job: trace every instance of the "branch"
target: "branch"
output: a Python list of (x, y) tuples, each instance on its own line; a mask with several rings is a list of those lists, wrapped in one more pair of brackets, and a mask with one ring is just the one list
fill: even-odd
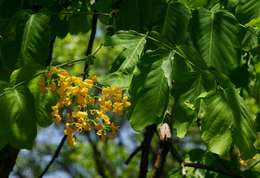
[(206, 170), (211, 171), (222, 174), (223, 175), (229, 176), (235, 178), (244, 178), (244, 177), (237, 174), (230, 170), (226, 171), (216, 168), (203, 164), (199, 163), (185, 162), (181, 155), (180, 155), (175, 147), (174, 148), (173, 142), (171, 142), (170, 149), (170, 151), (174, 159), (176, 159), (178, 161), (182, 168), (183, 170), (186, 167), (192, 167)]
[(143, 142), (142, 144), (135, 148), (135, 150), (131, 153), (127, 159), (126, 158), (125, 164), (129, 164), (132, 159), (138, 152), (142, 150), (143, 146)]
[[(92, 19), (92, 28), (89, 41), (88, 40), (88, 44), (87, 49), (85, 55), (86, 53), (86, 57), (87, 56), (91, 54), (94, 42), (97, 28), (97, 24), (98, 16), (96, 13), (98, 12), (94, 10), (94, 13)], [(83, 79), (85, 79), (87, 77), (88, 73), (89, 63), (87, 62), (85, 62), (84, 70)]]
[(147, 127), (146, 126), (146, 130), (144, 134), (144, 138), (143, 142), (142, 151), (140, 167), (139, 174), (139, 178), (146, 178), (148, 167), (148, 163), (149, 157), (150, 147), (154, 132), (156, 131), (156, 125), (151, 125)]
[(0, 177), (8, 177), (10, 172), (12, 171), (13, 167), (15, 164), (17, 156), (20, 150), (12, 147), (13, 146), (7, 145), (5, 147), (0, 150)]
[(170, 127), (168, 123), (163, 123), (160, 127), (159, 138), (160, 136), (159, 149), (157, 152), (155, 161), (153, 169), (153, 178), (158, 178), (162, 175), (163, 169), (166, 159), (166, 157), (168, 153), (170, 150), (170, 142), (172, 138), (171, 131)]
[(59, 155), (62, 148), (67, 138), (67, 135), (64, 135), (58, 146), (55, 151), (54, 156), (53, 154), (52, 158), (43, 171), (39, 177), (40, 178), (42, 178), (44, 175), (48, 170), (52, 164)]
[(182, 164), (185, 168), (186, 165), (186, 167), (190, 167), (202, 169), (206, 170), (211, 171), (222, 174), (223, 175), (229, 176), (235, 178), (244, 178), (244, 177), (237, 174), (233, 172), (229, 171), (225, 171), (217, 168), (211, 167), (210, 166), (198, 163), (184, 162), (182, 162)]

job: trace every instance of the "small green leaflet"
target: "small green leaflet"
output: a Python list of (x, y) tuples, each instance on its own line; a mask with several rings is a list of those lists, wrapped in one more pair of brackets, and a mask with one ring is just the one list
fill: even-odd
[[(100, 80), (101, 83), (107, 85), (116, 85), (123, 88), (128, 88), (130, 84), (133, 75), (133, 71), (141, 56), (143, 52), (145, 44), (146, 44), (146, 37), (145, 35), (141, 35), (136, 32), (132, 31), (121, 31), (117, 33), (116, 33), (109, 42), (118, 47), (119, 47), (123, 48), (123, 52), (119, 54), (121, 56), (119, 56), (114, 63), (118, 63), (120, 64), (118, 65), (114, 65), (114, 72), (107, 75)], [(117, 60), (121, 60), (119, 62)]]

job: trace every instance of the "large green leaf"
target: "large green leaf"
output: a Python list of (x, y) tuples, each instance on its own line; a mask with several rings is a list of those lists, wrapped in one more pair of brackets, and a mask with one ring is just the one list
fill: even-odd
[(235, 143), (239, 149), (241, 154), (241, 157), (244, 159), (252, 158), (252, 157), (255, 153), (255, 149), (254, 144), (256, 137), (253, 127), (253, 117), (248, 108), (244, 100), (243, 99), (234, 88), (230, 88), (226, 91), (227, 93), (227, 98), (232, 109), (232, 112), (234, 116), (234, 126), (233, 139)]
[(1, 138), (4, 137), (8, 143), (18, 148), (31, 148), (34, 142), (36, 135), (37, 130), (36, 125), (34, 106), (34, 102), (33, 97), (30, 92), (26, 87), (22, 86), (15, 87), (17, 88), (12, 87), (8, 87), (4, 88), (4, 92), (1, 93), (0, 100), (0, 109), (1, 117), (0, 122)]
[(228, 151), (233, 139), (233, 141), (240, 151), (241, 157), (245, 159), (251, 158), (255, 153), (254, 143), (255, 137), (253, 130), (253, 119), (244, 101), (235, 90), (232, 85), (225, 89), (220, 89), (215, 92), (211, 92), (207, 94), (205, 98), (203, 99), (204, 103), (200, 107), (204, 112), (202, 122), (203, 120), (202, 128), (203, 132), (202, 136), (203, 140), (207, 143), (210, 150), (215, 153), (222, 155)]
[(113, 68), (114, 72), (107, 75), (103, 78), (101, 79), (101, 83), (108, 85), (115, 85), (123, 87), (129, 87), (130, 82), (133, 75), (133, 71), (141, 56), (144, 49), (144, 47), (146, 43), (146, 36), (139, 35), (139, 34), (133, 31), (121, 31), (117, 33), (110, 39), (110, 40), (108, 44), (113, 46), (122, 48), (123, 51), (119, 54), (120, 56), (115, 60), (114, 64), (119, 62), (119, 65), (113, 65), (114, 67)]
[(241, 65), (240, 52), (239, 31), (239, 27), (238, 23), (236, 19), (232, 14), (227, 11), (221, 10), (214, 10), (210, 11), (205, 9), (199, 9), (194, 11), (191, 26), (191, 35), (194, 46), (195, 46), (208, 66), (209, 67), (213, 67), (222, 72), (227, 74), (231, 71)]
[(145, 127), (151, 124), (159, 123), (161, 122), (168, 103), (169, 93), (169, 89), (167, 79), (164, 73), (162, 66), (164, 60), (169, 60), (172, 56), (172, 54), (156, 51), (154, 52), (149, 52), (143, 57), (138, 65), (138, 69), (135, 74), (132, 81), (130, 93), (132, 97), (133, 109), (130, 118), (130, 122), (133, 128), (139, 131)]
[(186, 33), (187, 35), (187, 30), (191, 14), (188, 8), (183, 4), (178, 2), (171, 1), (168, 3), (168, 7), (166, 13), (162, 30), (162, 36), (165, 40), (167, 42), (174, 45), (174, 44), (178, 44), (182, 43), (185, 39)]
[(214, 153), (221, 155), (223, 155), (229, 151), (232, 141), (232, 132), (231, 128), (233, 123), (233, 117), (232, 111), (228, 103), (227, 102), (223, 92), (221, 91), (215, 91), (217, 92), (209, 93), (208, 95), (203, 101), (203, 102), (200, 107), (202, 107), (200, 109), (204, 111), (204, 113), (202, 117), (202, 139), (207, 143), (208, 147), (209, 150)]
[(26, 10), (21, 10), (14, 14), (9, 19), (5, 19), (3, 24), (0, 25), (0, 33), (1, 37), (0, 42), (0, 78), (5, 80), (8, 81), (10, 73), (17, 67), (17, 63), (20, 50), (23, 32), (24, 27), (26, 22), (30, 15), (30, 11)]
[(36, 62), (40, 64), (45, 65), (46, 61), (48, 57), (50, 40), (50, 17), (47, 13), (41, 12), (33, 14), (32, 14), (28, 20), (27, 21), (23, 32), (23, 36), (22, 41), (19, 57), (19, 63), (21, 66), (25, 64), (28, 64), (32, 62)]
[(260, 17), (260, 1), (258, 0), (241, 0), (237, 6), (236, 11), (236, 15), (240, 21), (241, 23), (245, 24), (252, 20), (254, 18)]

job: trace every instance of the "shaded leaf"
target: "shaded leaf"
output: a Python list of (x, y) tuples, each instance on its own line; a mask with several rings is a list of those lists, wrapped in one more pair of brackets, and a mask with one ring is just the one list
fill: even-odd
[(5, 135), (8, 140), (8, 143), (18, 148), (25, 148), (30, 149), (33, 145), (37, 130), (36, 128), (36, 124), (34, 108), (34, 102), (33, 97), (30, 92), (27, 88), (23, 86), (15, 87), (8, 87), (4, 89), (4, 94), (0, 96), (0, 111), (2, 116), (0, 120), (1, 120), (1, 127), (5, 127), (0, 130), (5, 130)]
[(205, 112), (204, 116), (202, 120), (203, 124), (202, 123), (203, 131), (202, 138), (206, 141), (208, 145), (210, 150), (215, 153), (222, 155), (226, 153), (229, 149), (230, 145), (233, 141), (240, 151), (242, 159), (247, 159), (252, 157), (255, 153), (254, 142), (255, 138), (255, 134), (253, 131), (253, 119), (244, 101), (235, 90), (232, 85), (228, 87), (228, 88), (209, 93), (207, 97), (204, 100), (205, 104), (201, 106)]
[(205, 92), (204, 85), (203, 87), (203, 82), (201, 76), (197, 76), (199, 77), (194, 82), (191, 87), (192, 88), (180, 96), (173, 111), (173, 126), (177, 131), (177, 136), (182, 138), (183, 137), (185, 136), (188, 128), (195, 118), (196, 110), (197, 106), (196, 108), (197, 101), (196, 100), (199, 96), (201, 93)]
[(36, 73), (44, 69), (44, 67), (36, 63), (33, 63), (25, 65), (24, 66), (20, 68), (13, 71), (10, 77), (10, 83), (14, 84), (14, 85), (19, 83), (20, 82), (28, 83), (30, 80), (34, 78)]
[(241, 65), (240, 56), (240, 52), (239, 31), (239, 27), (238, 23), (236, 19), (232, 14), (227, 11), (214, 10), (210, 11), (203, 9), (199, 9), (193, 13), (192, 23), (191, 28), (192, 33), (191, 34), (192, 40), (195, 47), (201, 55), (205, 62), (207, 63), (208, 67), (213, 67), (222, 72), (227, 74), (231, 71)]
[(204, 114), (202, 118), (202, 138), (207, 144), (210, 151), (217, 154), (222, 155), (226, 154), (229, 150), (232, 143), (232, 131), (231, 129), (233, 122), (232, 118), (234, 117), (222, 91), (215, 91), (217, 92), (209, 93), (208, 96), (202, 101), (204, 101), (203, 105), (199, 106), (204, 110)]
[(180, 44), (184, 42), (188, 27), (189, 21), (191, 17), (191, 14), (188, 8), (183, 4), (178, 2), (172, 1), (171, 1), (167, 3), (169, 4), (168, 5), (166, 13), (162, 30), (162, 36), (166, 42), (168, 42), (173, 45), (176, 44)]
[(46, 61), (48, 57), (50, 38), (50, 28), (49, 24), (50, 18), (47, 14), (43, 12), (39, 12), (39, 13), (32, 14), (28, 20), (27, 20), (23, 33), (21, 48), (19, 56), (19, 64), (21, 65), (28, 64), (32, 62), (35, 62), (40, 64), (45, 65)]
[(242, 24), (245, 24), (252, 20), (253, 18), (260, 17), (260, 1), (258, 0), (240, 0), (239, 3), (236, 8), (236, 15)]
[(169, 89), (167, 81), (162, 66), (163, 60), (165, 59), (167, 60), (168, 55), (163, 52), (152, 52), (148, 53), (143, 57), (138, 65), (138, 69), (135, 74), (132, 81), (130, 93), (133, 99), (132, 104), (133, 102), (133, 109), (130, 118), (130, 122), (133, 128), (140, 131), (145, 127), (151, 124), (155, 124), (161, 122), (168, 103), (169, 95)]
[(39, 76), (30, 81), (28, 85), (29, 89), (33, 95), (35, 100), (34, 105), (36, 114), (37, 124), (42, 127), (46, 127), (50, 125), (53, 122), (51, 112), (52, 114), (52, 111), (51, 106), (55, 105), (55, 104), (57, 101), (57, 96), (56, 96), (51, 92), (46, 92), (44, 93), (40, 92), (39, 83), (42, 78), (42, 76)]

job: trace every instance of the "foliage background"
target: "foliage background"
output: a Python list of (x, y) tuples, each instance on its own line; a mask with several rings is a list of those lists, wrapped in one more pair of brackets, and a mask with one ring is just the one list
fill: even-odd
[[(85, 57), (87, 45), (93, 25), (91, 25), (94, 15), (98, 14), (98, 26), (93, 51), (101, 46), (93, 61), (90, 61), (89, 73), (96, 73), (99, 77), (99, 83), (106, 85), (119, 85), (129, 93), (132, 99), (132, 108), (124, 117), (118, 120), (121, 127), (116, 139), (101, 141), (92, 132), (90, 141), (83, 135), (77, 135), (78, 145), (74, 148), (70, 148), (65, 145), (59, 157), (49, 171), (46, 177), (138, 177), (142, 160), (141, 155), (144, 151), (139, 152), (128, 165), (124, 163), (128, 156), (141, 144), (150, 125), (156, 124), (157, 129), (149, 134), (160, 133), (160, 123), (167, 122), (171, 127), (173, 135), (170, 142), (185, 161), (207, 165), (218, 170), (226, 170), (245, 177), (259, 177), (260, 173), (259, 155), (260, 143), (259, 139), (260, 121), (260, 57), (259, 37), (260, 25), (260, 0), (152, 0), (148, 1), (106, 0), (87, 1), (79, 0), (32, 0), (26, 1), (0, 0), (0, 91), (5, 94), (0, 96), (0, 112), (4, 114), (0, 121), (0, 149), (9, 146), (16, 149), (33, 148), (29, 151), (21, 150), (11, 177), (38, 177), (49, 160), (63, 134), (61, 128), (51, 125), (50, 108), (51, 99), (45, 96), (40, 96), (32, 76), (38, 72), (44, 70), (50, 61), (53, 66)], [(176, 153), (171, 155), (168, 149), (168, 157), (160, 173), (160, 177), (182, 177), (185, 171), (187, 177), (225, 177), (218, 171), (211, 171), (187, 166), (183, 169), (176, 158)], [(148, 166), (148, 177), (154, 176), (156, 171), (154, 165), (158, 157), (160, 149), (167, 149), (156, 134), (152, 138)], [(85, 64), (81, 62), (64, 67), (75, 75), (81, 76)], [(166, 118), (169, 113), (170, 119)], [(17, 100), (22, 102), (17, 104)]]

